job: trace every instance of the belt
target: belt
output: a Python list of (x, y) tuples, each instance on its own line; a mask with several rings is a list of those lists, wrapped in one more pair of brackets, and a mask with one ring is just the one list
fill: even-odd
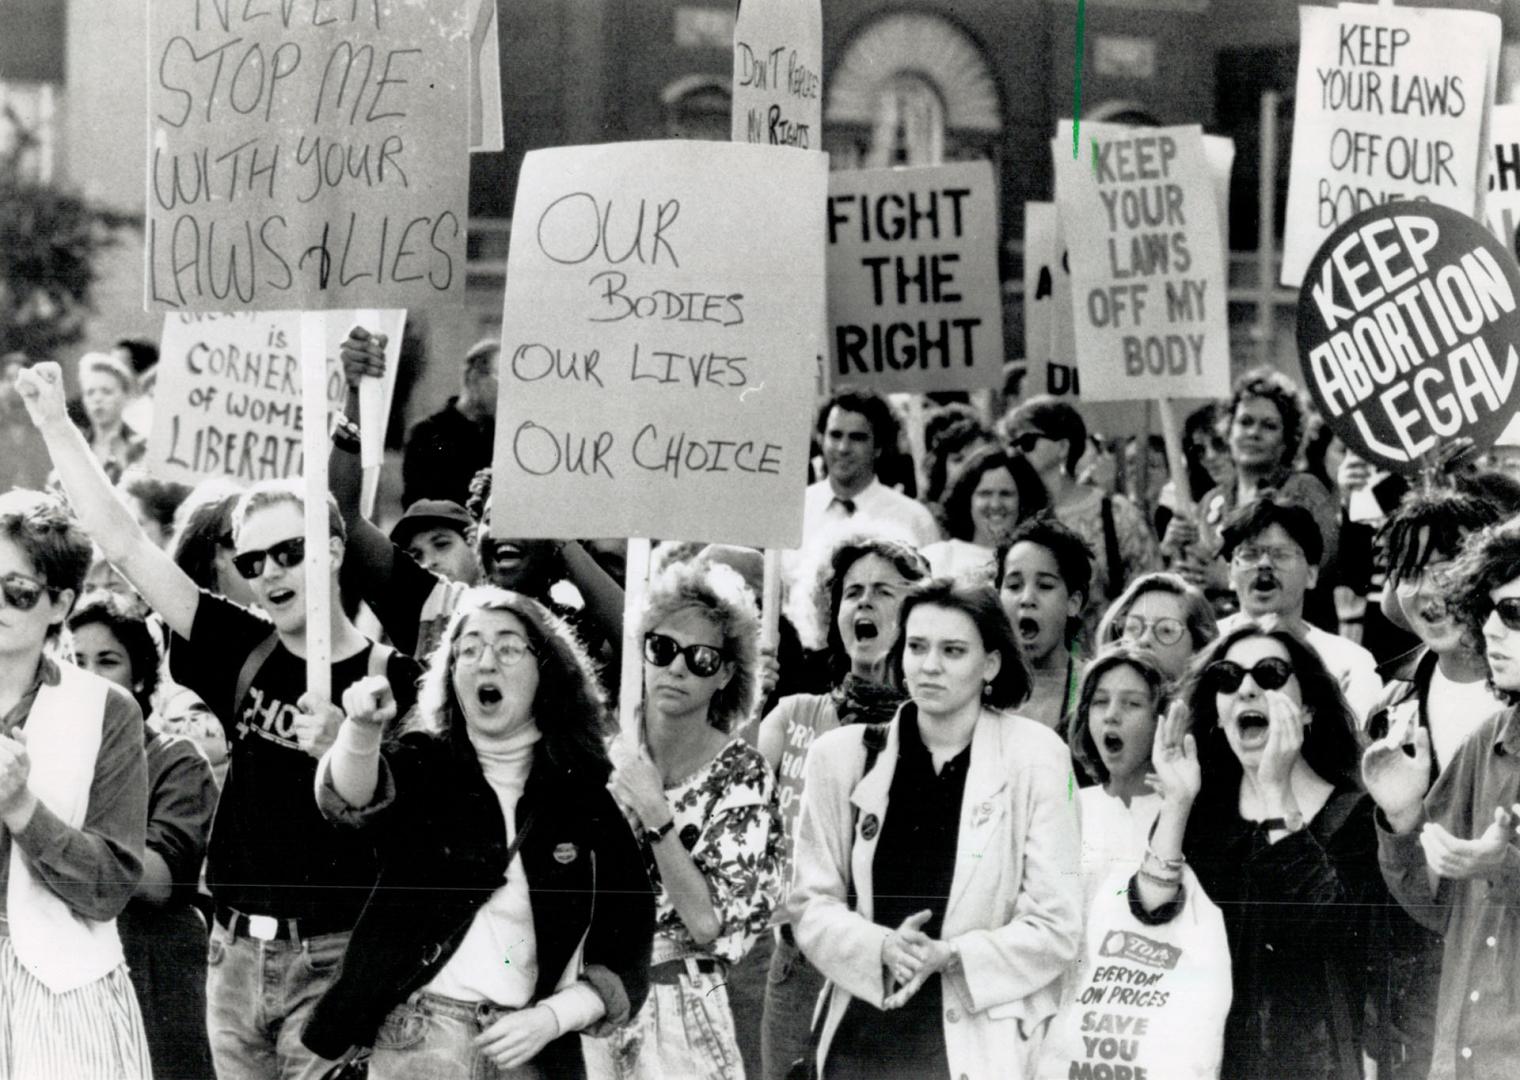
[(281, 918), (265, 915), (251, 915), (226, 906), (216, 908), (216, 922), (229, 932), (234, 938), (244, 937), (267, 942), (278, 941), (287, 941), (298, 944), (304, 939), (329, 934), (346, 932), (352, 929), (351, 924), (331, 926), (312, 919)]
[(706, 974), (722, 973), (724, 965), (713, 957), (689, 957), (667, 961), (650, 966), (649, 979), (650, 984), (674, 985), (693, 968), (697, 973)]

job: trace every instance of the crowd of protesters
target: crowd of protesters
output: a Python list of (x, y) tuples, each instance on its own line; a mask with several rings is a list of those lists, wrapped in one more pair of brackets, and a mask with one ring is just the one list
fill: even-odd
[[(331, 698), (307, 692), (306, 488), (295, 481), (185, 489), (142, 474), (141, 365), (127, 344), (80, 361), (81, 412), (57, 366), (7, 358), (0, 407), (13, 457), (0, 523), (0, 1076), (88, 1078), (705, 1078), (1397, 1080), (1512, 1077), (1520, 1067), (1514, 1008), (1520, 950), (1520, 487), (1494, 458), (1450, 452), (1417, 479), (1376, 485), (1279, 372), (1259, 368), (1183, 425), (1186, 472), (1168, 479), (1164, 448), (1148, 437), (1113, 443), (1088, 430), (1079, 402), (1034, 397), (989, 418), (965, 403), (929, 404), (915, 470), (894, 402), (860, 389), (836, 394), (819, 408), (800, 550), (786, 554), (778, 636), (762, 639), (760, 553), (668, 539), (626, 611), (623, 561), (615, 541), (520, 539), (491, 515), (490, 455), (499, 346), (483, 341), (465, 360), (460, 395), (409, 437), (404, 511), (386, 532), (362, 512), (351, 411), (335, 431), (327, 500)], [(1171, 989), (1091, 1007), (1132, 956), (1164, 956)], [(382, 372), (384, 339), (356, 327), (342, 349), (351, 389)], [(635, 626), (643, 679), (618, 686), (626, 623)], [(1114, 1003), (1146, 999), (1138, 1021)]]

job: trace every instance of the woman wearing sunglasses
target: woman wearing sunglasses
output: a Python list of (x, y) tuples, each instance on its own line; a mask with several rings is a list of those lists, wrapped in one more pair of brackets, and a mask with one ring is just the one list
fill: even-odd
[(1110, 607), (1099, 624), (1097, 642), (1099, 649), (1121, 641), (1151, 653), (1172, 683), (1179, 682), (1193, 658), (1218, 636), (1218, 627), (1212, 608), (1200, 590), (1172, 572), (1154, 572), (1136, 578)]
[(774, 900), (777, 839), (773, 778), (764, 758), (732, 730), (751, 715), (758, 692), (758, 617), (755, 602), (738, 574), (727, 565), (699, 562), (675, 564), (652, 581), (643, 613), (644, 696), (640, 733), (614, 741), (611, 789), (641, 839), (656, 892), (657, 912), (649, 998), (630, 1025), (587, 1044), (591, 1076), (618, 1080), (666, 1080), (673, 1077), (743, 1080), (744, 1071), (725, 984), (727, 968), (741, 961), (768, 924)]
[[(889, 663), (900, 629), (899, 612), (902, 601), (928, 570), (921, 555), (905, 543), (861, 533), (841, 539), (821, 568), (813, 596), (815, 620), (826, 629), (826, 647), (836, 681), (830, 693), (789, 695), (761, 721), (757, 742), (776, 775), (783, 847), (777, 870), (783, 889), (790, 876), (789, 844), (800, 804), (803, 768), (808, 749), (819, 735), (845, 725), (888, 722), (907, 696)], [(798, 949), (792, 925), (778, 905), (778, 940), (770, 960), (762, 1022), (762, 1054), (766, 1080), (781, 1080), (796, 1059), (805, 1056), (816, 1002), (825, 979)]]
[(385, 679), (366, 679), (344, 692), (344, 724), (319, 769), (317, 796), (323, 813), (376, 845), (384, 868), (345, 953), (340, 978), (318, 1004), (301, 1038), (323, 1058), (337, 1058), (352, 1047), (373, 1047), (368, 1074), (376, 1080), (460, 1080), (487, 1075), (515, 1080), (585, 1076), (579, 1032), (602, 1032), (627, 1021), (644, 1000), (654, 904), (638, 847), (605, 787), (610, 768), (602, 742), (602, 697), (586, 654), (564, 623), (531, 599), (495, 587), (467, 590), (430, 661), (419, 704), (398, 738), (382, 746), (383, 731), (396, 715), (396, 701)]
[(788, 904), (801, 948), (830, 981), (815, 1058), (819, 1075), (831, 1080), (993, 1080), (1030, 1075), (1068, 967), (1076, 955), (1081, 913), (1077, 806), (1068, 789), (1072, 759), (1060, 739), (1042, 725), (1013, 713), (1030, 685), (1011, 627), (992, 589), (939, 579), (921, 585), (905, 599), (894, 662), (912, 696), (885, 730), (856, 725), (821, 735), (808, 754)]
[[(1253, 623), (1239, 627), (1209, 649), (1183, 690), (1197, 748), (1202, 783), (1192, 807), (1174, 799), (1164, 803), (1134, 886), (1140, 903), (1156, 923), (1174, 918), (1180, 909), (1184, 860), (1225, 915), (1233, 968), (1234, 997), (1225, 1032), (1223, 1080), (1358, 1080), (1362, 1075), (1362, 1029), (1368, 922), (1373, 905), (1386, 902), (1378, 865), (1372, 801), (1359, 787), (1355, 716), (1318, 654), (1286, 630), (1264, 631)], [(1159, 753), (1174, 756), (1184, 753), (1174, 737)]]

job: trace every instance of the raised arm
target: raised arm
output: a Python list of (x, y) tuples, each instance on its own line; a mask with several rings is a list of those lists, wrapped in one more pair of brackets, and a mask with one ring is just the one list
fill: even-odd
[(189, 638), (200, 595), (198, 586), (142, 529), (129, 506), (114, 488), (81, 434), (67, 416), (62, 371), (56, 363), (46, 362), (20, 372), (16, 384), (34, 423), (43, 437), (68, 498), (84, 529), (101, 549), (110, 563), (117, 568), (177, 635)]

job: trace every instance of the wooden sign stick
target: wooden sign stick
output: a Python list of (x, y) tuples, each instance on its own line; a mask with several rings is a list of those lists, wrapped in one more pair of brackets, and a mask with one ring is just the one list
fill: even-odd
[(619, 689), (619, 726), (622, 733), (634, 740), (640, 739), (639, 709), (643, 696), (643, 652), (640, 620), (648, 589), (651, 543), (648, 538), (630, 537), (627, 542), (626, 575), (624, 598), (624, 622)]
[(323, 311), (302, 311), (300, 352), (302, 377), (305, 531), (305, 554), (304, 565), (306, 612), (305, 646), (306, 650), (307, 690), (323, 700), (331, 701), (331, 595), (328, 504), (328, 461), (329, 435), (327, 392), (328, 375), (325, 334), (326, 317)]

